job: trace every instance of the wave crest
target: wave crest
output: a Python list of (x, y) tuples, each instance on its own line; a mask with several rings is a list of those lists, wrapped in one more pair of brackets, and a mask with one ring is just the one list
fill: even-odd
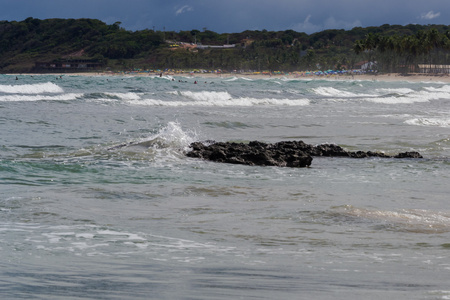
[(450, 127), (450, 118), (448, 117), (444, 117), (442, 118), (416, 118), (407, 120), (403, 123), (409, 124), (407, 125), (426, 126), (432, 126), (443, 127), (447, 128)]
[(418, 209), (403, 209), (399, 211), (380, 210), (360, 208), (350, 206), (339, 207), (335, 208), (338, 214), (344, 217), (350, 217), (372, 222), (378, 227), (385, 229), (404, 232), (425, 233), (441, 233), (450, 232), (450, 214), (442, 212)]
[(0, 85), (0, 92), (8, 94), (32, 94), (55, 93), (62, 93), (65, 91), (61, 87), (51, 82), (44, 83), (31, 84), (5, 85)]

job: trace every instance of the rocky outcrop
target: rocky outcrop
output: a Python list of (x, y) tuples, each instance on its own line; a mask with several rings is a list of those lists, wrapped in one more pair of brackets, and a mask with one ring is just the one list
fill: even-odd
[(284, 141), (272, 144), (269, 144), (257, 141), (253, 141), (247, 144), (230, 142), (210, 142), (206, 144), (199, 142), (195, 142), (190, 145), (192, 150), (185, 154), (189, 157), (199, 158), (216, 162), (251, 165), (266, 166), (295, 167), (308, 167), (310, 166), (314, 156), (342, 157), (361, 158), (371, 157), (394, 158), (423, 158), (418, 152), (404, 152), (394, 156), (390, 156), (380, 152), (365, 151), (350, 152), (335, 144), (323, 144), (315, 146), (307, 144), (302, 141)]

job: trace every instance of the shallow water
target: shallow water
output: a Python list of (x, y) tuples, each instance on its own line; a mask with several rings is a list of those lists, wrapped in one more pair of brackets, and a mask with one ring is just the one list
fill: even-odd
[[(194, 84), (195, 77), (148, 77), (18, 76), (1, 75), (0, 80), (0, 125), (2, 130), (0, 160), (0, 292), (5, 299), (228, 299), (232, 298), (339, 299), (449, 299), (450, 208), (448, 203), (450, 168), (450, 85), (443, 83), (420, 83), (398, 82), (216, 78)], [(298, 169), (220, 164), (188, 158), (183, 155), (190, 143), (197, 140), (277, 142), (283, 140), (301, 140), (310, 144), (334, 142), (349, 150), (382, 151), (391, 154), (407, 151), (419, 151), (425, 159), (380, 159), (314, 158), (311, 168)]]

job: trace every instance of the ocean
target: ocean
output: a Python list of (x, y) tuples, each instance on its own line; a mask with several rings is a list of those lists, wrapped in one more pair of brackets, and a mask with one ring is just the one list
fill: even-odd
[[(0, 296), (4, 299), (450, 299), (450, 83), (435, 81), (423, 82), (335, 79), (253, 78), (249, 77), (127, 76), (16, 75), (0, 75)], [(315, 157), (310, 168), (259, 167), (216, 163), (185, 157), (191, 142), (207, 140), (245, 142), (257, 140), (269, 143), (299, 139), (308, 144), (335, 143), (347, 150), (380, 151), (389, 154), (410, 151), (420, 151), (424, 159), (367, 158), (363, 159)]]

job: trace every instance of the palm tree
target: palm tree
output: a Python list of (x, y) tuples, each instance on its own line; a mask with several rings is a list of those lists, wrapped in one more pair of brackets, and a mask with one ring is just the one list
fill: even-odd
[(429, 59), (430, 69), (431, 71), (432, 59), (432, 51), (440, 47), (440, 35), (438, 31), (434, 28), (430, 29), (426, 34), (425, 50), (426, 49), (429, 56)]
[(356, 54), (358, 54), (362, 53), (365, 49), (365, 48), (364, 44), (362, 40), (357, 40), (354, 45), (353, 49)]

